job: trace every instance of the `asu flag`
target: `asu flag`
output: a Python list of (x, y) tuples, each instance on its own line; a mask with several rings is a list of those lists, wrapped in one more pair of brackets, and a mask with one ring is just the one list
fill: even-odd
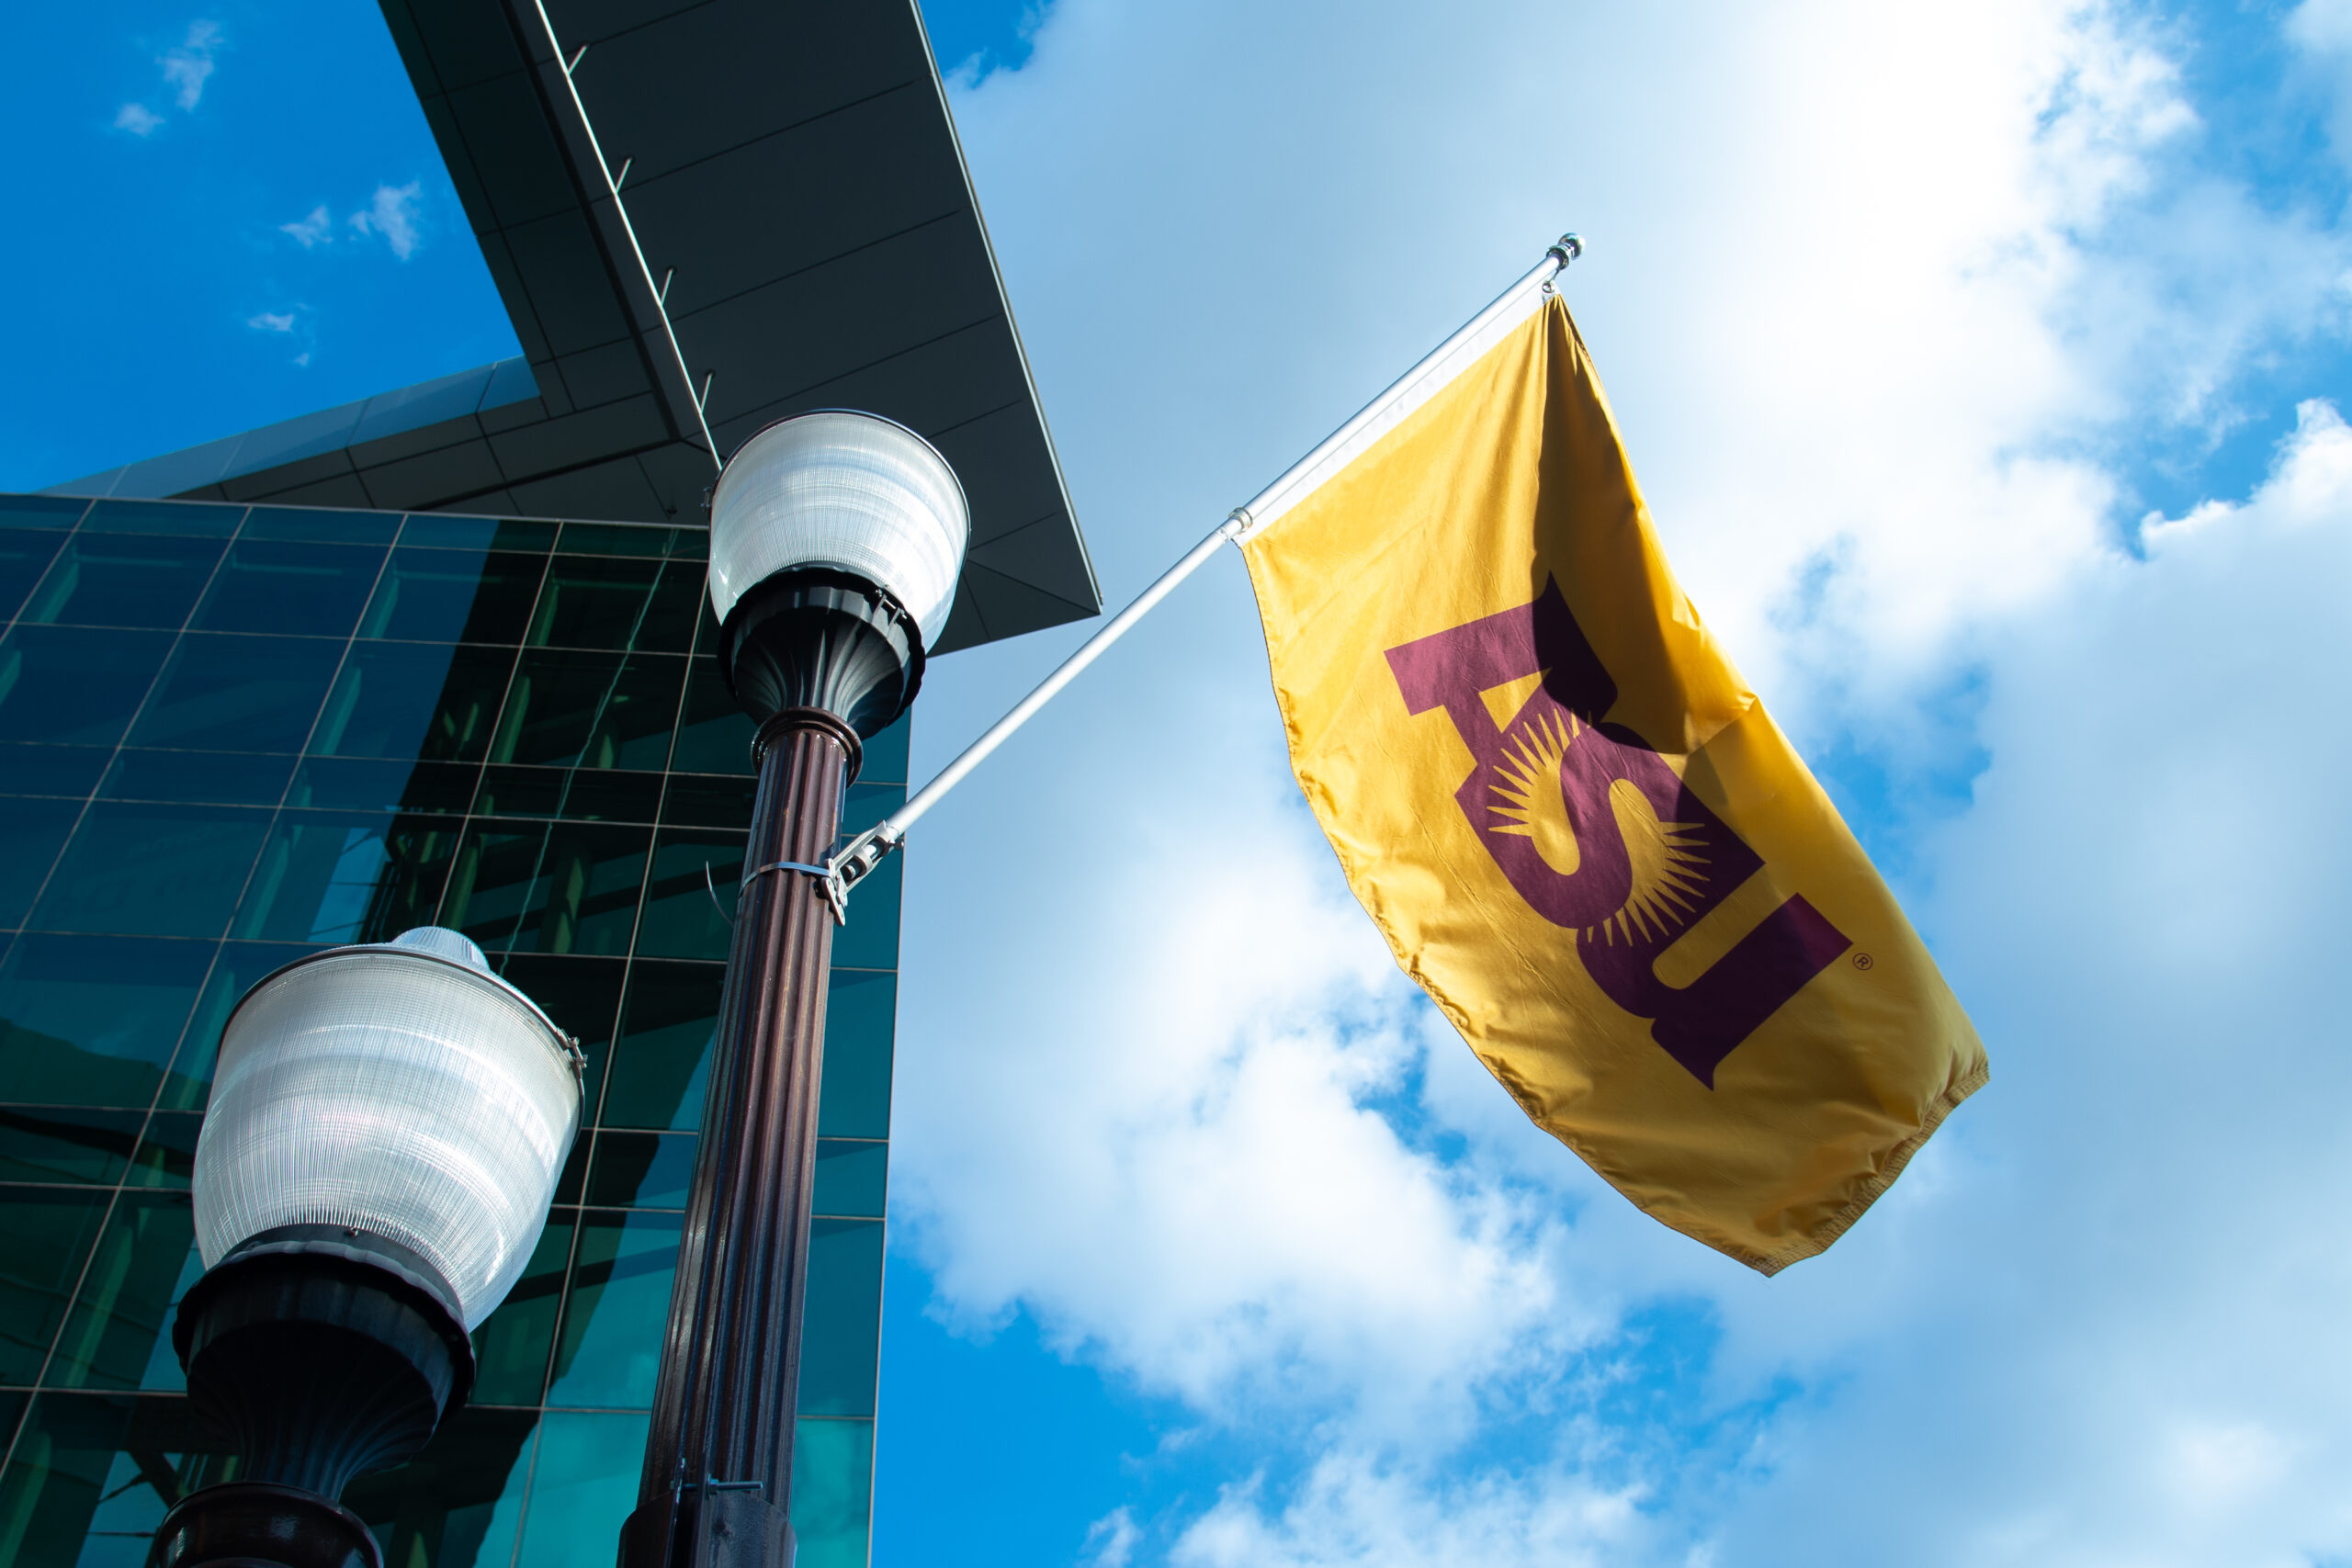
[(1988, 1077), (1983, 1046), (1922, 944), (1829, 801), (1690, 604), (1668, 570), (1582, 341), (1555, 297), (1245, 544), (1295, 773), (1360, 897), (1396, 953), (1524, 1111), (1652, 1216), (1768, 1274), (1824, 1249), (1883, 1191), (1946, 1114)]

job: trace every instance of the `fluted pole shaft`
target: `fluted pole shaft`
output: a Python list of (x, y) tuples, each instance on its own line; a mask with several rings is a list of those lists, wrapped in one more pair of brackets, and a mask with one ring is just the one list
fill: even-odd
[(761, 730), (759, 786), (710, 1075), (708, 1099), (657, 1386), (638, 1506), (622, 1535), (622, 1568), (785, 1568), (789, 1553), (786, 1529), (833, 914), (817, 878), (796, 870), (760, 870), (784, 861), (821, 866), (835, 843), (845, 787), (855, 770), (860, 742), (842, 721), (816, 708), (791, 708)]

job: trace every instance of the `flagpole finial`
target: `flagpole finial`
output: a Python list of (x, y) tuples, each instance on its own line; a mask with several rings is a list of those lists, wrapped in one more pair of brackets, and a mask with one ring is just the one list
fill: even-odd
[(1546, 254), (1557, 260), (1561, 270), (1579, 257), (1584, 250), (1584, 243), (1577, 233), (1571, 231), (1562, 235), (1549, 249)]

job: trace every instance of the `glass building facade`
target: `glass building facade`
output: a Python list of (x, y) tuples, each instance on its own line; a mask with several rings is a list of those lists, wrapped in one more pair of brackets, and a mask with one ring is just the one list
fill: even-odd
[[(356, 1482), (344, 1501), (376, 1530), (389, 1568), (535, 1568), (608, 1562), (635, 1494), (752, 801), (751, 729), (718, 677), (699, 528), (13, 495), (0, 504), (0, 1563), (135, 1568), (166, 1506), (187, 1489), (233, 1477), (233, 1461), (190, 1415), (169, 1337), (175, 1302), (196, 1277), (188, 1175), (222, 1018), (254, 980), (304, 953), (435, 923), (461, 930), (582, 1044), (588, 1057), (583, 1128), (522, 1282), (477, 1334), (475, 1394), (413, 1463)], [(859, 1568), (867, 1559), (899, 888), (895, 858), (865, 883), (833, 953), (793, 1510), (802, 1568)], [(869, 826), (904, 798), (906, 721), (869, 744), (843, 829)]]

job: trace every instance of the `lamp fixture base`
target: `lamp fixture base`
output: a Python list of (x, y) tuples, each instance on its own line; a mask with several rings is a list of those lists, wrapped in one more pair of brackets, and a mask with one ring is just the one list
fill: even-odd
[(327, 1498), (294, 1486), (240, 1481), (202, 1488), (185, 1496), (165, 1514), (149, 1560), (152, 1568), (383, 1568), (380, 1551), (364, 1523), (355, 1515)]
[(720, 666), (738, 702), (762, 725), (791, 709), (812, 708), (832, 715), (868, 739), (904, 713), (919, 690), (924, 664), (922, 633), (890, 594), (851, 573), (829, 568), (796, 568), (775, 574), (747, 592), (730, 611), (722, 629)]

